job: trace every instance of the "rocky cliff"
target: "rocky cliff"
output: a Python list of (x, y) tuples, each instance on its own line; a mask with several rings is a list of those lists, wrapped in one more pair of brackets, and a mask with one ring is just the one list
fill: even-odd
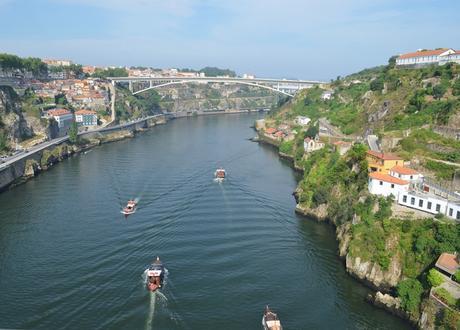
[(8, 86), (0, 86), (0, 152), (8, 148), (14, 148), (16, 144), (33, 137), (37, 134), (41, 134), (43, 138), (54, 138), (57, 134), (57, 123), (53, 120), (46, 120), (39, 118), (39, 114), (31, 115), (24, 111), (22, 100), (14, 90), (14, 89)]

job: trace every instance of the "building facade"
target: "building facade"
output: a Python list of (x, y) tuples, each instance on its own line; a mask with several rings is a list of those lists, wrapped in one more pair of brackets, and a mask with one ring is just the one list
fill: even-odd
[(54, 110), (49, 110), (47, 113), (48, 117), (52, 117), (57, 122), (59, 130), (59, 135), (62, 136), (66, 135), (71, 126), (71, 125), (74, 121), (74, 116), (69, 110), (63, 109), (52, 109)]
[(383, 173), (388, 174), (390, 170), (396, 166), (403, 166), (404, 162), (402, 158), (392, 154), (384, 153), (368, 150), (367, 153), (366, 158), (368, 162), (369, 170), (372, 172), (379, 172)]
[(98, 117), (96, 112), (88, 110), (80, 110), (75, 112), (75, 120), (79, 126), (97, 126), (97, 121)]
[(398, 178), (393, 177), (388, 174), (377, 172), (369, 173), (368, 189), (371, 194), (383, 196), (387, 197), (391, 195), (397, 200), (401, 194), (407, 193), (409, 190), (409, 182)]
[(450, 62), (460, 63), (460, 51), (449, 48), (442, 48), (434, 50), (419, 50), (415, 52), (400, 55), (396, 60), (396, 66), (413, 66), (436, 65), (443, 65)]

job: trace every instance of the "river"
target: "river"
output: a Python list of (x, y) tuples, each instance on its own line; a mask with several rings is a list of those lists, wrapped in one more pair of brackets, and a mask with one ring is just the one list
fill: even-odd
[[(98, 147), (85, 154), (64, 161), (31, 181), (0, 195), (0, 328), (57, 329), (260, 329), (263, 309), (268, 304), (277, 311), (285, 329), (407, 329), (404, 322), (363, 301), (369, 290), (346, 274), (343, 263), (337, 256), (337, 245), (332, 227), (299, 217), (294, 212), (295, 202), (292, 196), (298, 178), (287, 162), (281, 160), (272, 148), (248, 141), (255, 133), (250, 127), (258, 116), (242, 114), (179, 119), (152, 129), (134, 138)], [(165, 263), (169, 273), (162, 292), (153, 297), (145, 290), (141, 275), (146, 267), (158, 254)], [(138, 212), (126, 219), (120, 213), (121, 206), (131, 197), (140, 197)], [(214, 169), (221, 165), (227, 169), (228, 179), (220, 184), (212, 180)]]

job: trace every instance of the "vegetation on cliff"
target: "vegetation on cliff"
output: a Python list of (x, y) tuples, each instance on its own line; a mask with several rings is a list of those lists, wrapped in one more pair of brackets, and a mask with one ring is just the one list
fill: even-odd
[[(304, 169), (304, 178), (299, 182), (297, 193), (299, 208), (307, 214), (318, 214), (326, 210), (326, 218), (342, 229), (341, 236), (347, 236), (344, 253), (349, 257), (376, 265), (372, 269), (383, 274), (390, 273), (395, 280), (390, 286), (400, 299), (402, 307), (414, 321), (420, 317), (422, 302), (427, 298), (429, 289), (439, 284), (440, 279), (435, 271), (428, 272), (441, 253), (460, 251), (460, 224), (430, 217), (414, 220), (400, 219), (392, 214), (392, 199), (372, 196), (367, 191), (368, 173), (364, 144), (356, 143), (343, 157), (327, 142), (325, 148), (304, 155), (303, 140), (306, 136), (314, 136), (313, 125), (307, 130), (293, 124), (295, 116), (308, 116), (314, 124), (319, 118), (325, 118), (347, 135), (360, 135), (372, 129), (381, 138), (395, 139), (400, 142), (389, 148), (407, 159), (420, 158), (420, 164), (440, 179), (450, 180), (456, 167), (442, 161), (460, 164), (460, 143), (453, 138), (434, 132), (434, 127), (450, 125), (454, 130), (460, 119), (460, 100), (459, 96), (460, 66), (452, 64), (440, 67), (430, 67), (418, 69), (398, 69), (391, 63), (387, 66), (371, 69), (332, 82), (329, 88), (335, 91), (331, 100), (324, 100), (320, 97), (326, 89), (314, 88), (302, 92), (292, 101), (284, 105), (267, 119), (271, 127), (290, 122), (292, 130), (296, 132), (295, 139), (280, 141), (279, 152), (291, 155), (297, 165)], [(438, 324), (447, 328), (456, 322), (458, 314), (446, 311), (438, 315)], [(442, 290), (437, 289), (449, 304), (455, 307), (458, 302), (450, 300)]]
[(125, 120), (134, 119), (152, 115), (159, 113), (161, 111), (159, 105), (160, 97), (157, 92), (153, 90), (147, 91), (139, 95), (133, 95), (128, 89), (121, 87), (117, 86), (116, 93), (116, 100), (115, 105), (116, 115), (118, 119)]

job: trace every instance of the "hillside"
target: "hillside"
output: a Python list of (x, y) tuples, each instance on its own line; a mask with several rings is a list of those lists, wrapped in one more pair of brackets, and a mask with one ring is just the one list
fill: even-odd
[(320, 118), (325, 118), (351, 139), (364, 138), (367, 132), (375, 134), (379, 137), (382, 150), (388, 152), (396, 152), (407, 160), (411, 160), (424, 171), (438, 180), (450, 180), (457, 164), (460, 168), (460, 83), (460, 65), (451, 64), (414, 69), (408, 68), (396, 68), (390, 63), (389, 65), (366, 70), (332, 82), (326, 88), (333, 92), (331, 100), (322, 100), (321, 95), (326, 89), (316, 88), (305, 90), (293, 100), (280, 109), (271, 119), (276, 119), (277, 123), (284, 122), (292, 122), (297, 115), (307, 116), (314, 121)]
[[(460, 327), (460, 299), (455, 299), (439, 287), (444, 279), (434, 280), (438, 275), (433, 267), (440, 254), (445, 252), (452, 253), (460, 251), (460, 224), (439, 214), (435, 218), (428, 213), (399, 213), (393, 199), (371, 195), (368, 190), (368, 164), (366, 158), (366, 134), (372, 132), (378, 136), (382, 151), (399, 154), (412, 167), (439, 182), (450, 183), (455, 169), (460, 168), (460, 142), (455, 137), (460, 127), (460, 66), (454, 65), (416, 69), (397, 69), (390, 65), (366, 70), (332, 82), (330, 86), (305, 90), (268, 117), (258, 129), (262, 140), (278, 146), (281, 155), (292, 158), (296, 168), (304, 173), (296, 191), (297, 211), (309, 217), (328, 221), (336, 226), (340, 257), (344, 258), (348, 272), (373, 288), (388, 294), (383, 302), (375, 298), (378, 305), (383, 305), (422, 328), (456, 329)], [(304, 141), (308, 137), (322, 147), (318, 151), (305, 152)], [(436, 293), (450, 308), (442, 308), (428, 297), (432, 288)], [(324, 122), (336, 127), (337, 133), (328, 135), (320, 130)], [(306, 116), (312, 119), (308, 126), (301, 126), (296, 120), (296, 116)], [(333, 91), (331, 99), (325, 101), (323, 95), (326, 90)], [(348, 142), (348, 151), (340, 153), (340, 147)]]

